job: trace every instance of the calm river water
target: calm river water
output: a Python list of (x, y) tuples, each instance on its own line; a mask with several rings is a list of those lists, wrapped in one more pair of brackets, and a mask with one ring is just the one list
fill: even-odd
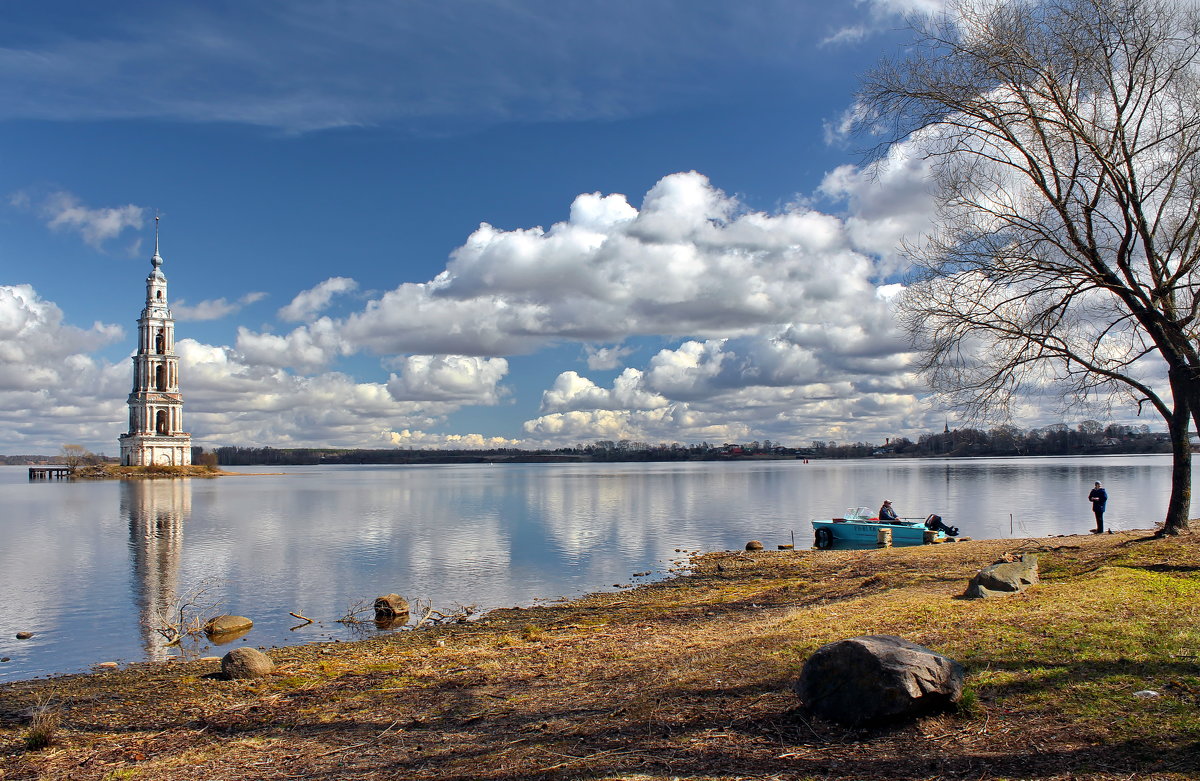
[[(1093, 525), (1086, 495), (1094, 480), (1102, 480), (1109, 492), (1108, 526), (1115, 529), (1149, 528), (1165, 514), (1170, 472), (1167, 456), (952, 460), (776, 461), (721, 463), (291, 467), (284, 472), (213, 479), (79, 482), (28, 481), (25, 467), (0, 467), (0, 658), (0, 681), (86, 670), (97, 662), (164, 659), (181, 654), (146, 627), (147, 619), (203, 585), (224, 612), (250, 616), (256, 625), (240, 642), (260, 646), (361, 637), (364, 632), (335, 622), (355, 603), (389, 592), (431, 601), (439, 610), (474, 604), (481, 610), (603, 590), (645, 579), (631, 573), (650, 571), (660, 577), (683, 550), (734, 549), (756, 538), (771, 548), (794, 538), (798, 548), (812, 545), (811, 518), (838, 515), (848, 506), (893, 500), (902, 515), (940, 514), (968, 536), (988, 538), (1086, 532)], [(184, 647), (189, 655), (224, 653), (201, 644)], [(317, 620), (296, 630), (293, 611)], [(31, 640), (15, 640), (17, 631), (33, 631)]]

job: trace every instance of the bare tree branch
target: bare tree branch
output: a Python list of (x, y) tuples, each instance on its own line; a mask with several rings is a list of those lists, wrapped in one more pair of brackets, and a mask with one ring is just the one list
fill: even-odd
[(926, 235), (904, 247), (914, 271), (900, 302), (902, 321), (919, 351), (919, 367), (946, 402), (979, 417), (1004, 417), (1028, 393), (1056, 393), (1069, 404), (1112, 403), (1117, 399), (1151, 405), (1167, 422), (1173, 444), (1174, 478), (1166, 531), (1185, 530), (1190, 502), (1190, 425), (1200, 422), (1200, 347), (1197, 342), (1200, 275), (1200, 12), (1194, 4), (1162, 0), (962, 0), (943, 15), (913, 20), (917, 41), (907, 57), (883, 62), (863, 83), (860, 132), (877, 132), (882, 117), (890, 123), (890, 136), (876, 150), (880, 160), (894, 144), (930, 162), (938, 211)]

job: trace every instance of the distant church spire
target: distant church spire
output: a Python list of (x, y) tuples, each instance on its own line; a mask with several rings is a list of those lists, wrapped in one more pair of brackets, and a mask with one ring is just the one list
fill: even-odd
[(138, 345), (133, 361), (133, 388), (128, 398), (129, 416), (129, 431), (120, 437), (121, 461), (123, 465), (186, 465), (191, 463), (191, 437), (182, 427), (183, 398), (179, 386), (179, 357), (175, 350), (174, 322), (167, 299), (167, 280), (161, 269), (163, 259), (159, 252), (159, 217), (155, 215), (155, 250), (151, 260), (153, 269), (146, 279), (146, 303), (138, 322)]

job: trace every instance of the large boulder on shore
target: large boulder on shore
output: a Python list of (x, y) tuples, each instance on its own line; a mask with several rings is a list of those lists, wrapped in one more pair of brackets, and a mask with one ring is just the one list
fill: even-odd
[(264, 653), (254, 648), (248, 647), (240, 647), (230, 651), (221, 660), (222, 673), (229, 679), (248, 679), (261, 677), (271, 674), (275, 668), (273, 661)]
[(961, 664), (941, 654), (898, 637), (889, 635), (872, 635), (852, 638), (828, 644), (816, 650), (806, 662), (793, 688), (805, 707), (824, 718), (846, 725), (855, 726), (903, 719), (948, 708), (961, 699), (964, 674)]
[(987, 598), (1012, 595), (1023, 591), (1030, 586), (1039, 582), (1038, 571), (1038, 560), (1036, 554), (1025, 554), (1015, 561), (1002, 560), (979, 571), (971, 580), (965, 593), (966, 598)]

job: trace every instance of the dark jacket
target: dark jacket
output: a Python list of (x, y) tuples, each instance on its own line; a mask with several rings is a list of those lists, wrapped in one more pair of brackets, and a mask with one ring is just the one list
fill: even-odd
[(1092, 489), (1087, 498), (1092, 502), (1093, 511), (1101, 511), (1105, 510), (1107, 498), (1107, 494), (1104, 488), (1100, 487)]

